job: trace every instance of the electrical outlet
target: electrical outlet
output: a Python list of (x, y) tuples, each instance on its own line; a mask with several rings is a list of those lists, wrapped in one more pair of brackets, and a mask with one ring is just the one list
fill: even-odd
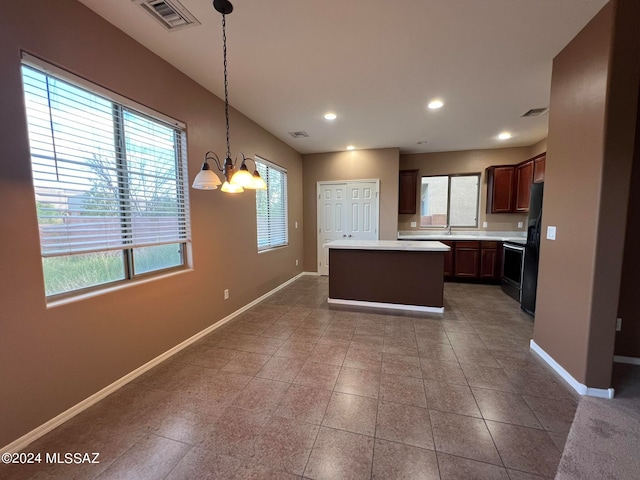
[(523, 222), (518, 222), (517, 224), (517, 228), (523, 228)]
[(546, 238), (549, 240), (556, 240), (556, 226), (548, 226), (547, 229), (547, 233)]
[(488, 222), (484, 221), (486, 222), (483, 222), (482, 226), (483, 228), (487, 228), (488, 226)]
[(225, 300), (229, 299), (229, 289), (225, 289), (224, 292), (224, 298)]
[(295, 228), (298, 229), (298, 223), (296, 220), (295, 224)]
[(616, 318), (616, 331), (621, 331), (622, 325), (622, 318)]
[(411, 227), (412, 228), (416, 228), (417, 226), (417, 222), (412, 222), (410, 223)]
[(299, 265), (299, 261), (297, 258), (295, 261), (295, 265), (298, 266)]

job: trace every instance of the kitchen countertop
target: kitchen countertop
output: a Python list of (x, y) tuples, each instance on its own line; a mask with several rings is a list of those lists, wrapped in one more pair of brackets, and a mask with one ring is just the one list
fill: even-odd
[(417, 241), (409, 241), (403, 240), (399, 241), (389, 240), (353, 240), (336, 240), (323, 245), (328, 248), (345, 249), (368, 250), (408, 251), (445, 252), (449, 251), (450, 247), (438, 241), (424, 241), (424, 238)]
[(526, 232), (472, 231), (462, 231), (456, 232), (455, 230), (450, 234), (439, 232), (427, 233), (423, 231), (398, 231), (398, 240), (407, 241), (438, 241), (447, 240), (454, 241), (459, 240), (484, 241), (496, 241), (514, 243), (522, 245), (526, 245)]

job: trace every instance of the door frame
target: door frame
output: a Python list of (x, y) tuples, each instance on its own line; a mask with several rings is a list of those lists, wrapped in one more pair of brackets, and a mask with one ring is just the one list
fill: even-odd
[(321, 275), (320, 266), (320, 262), (324, 255), (324, 251), (321, 239), (322, 234), (321, 227), (321, 208), (320, 187), (326, 185), (344, 185), (348, 188), (349, 184), (362, 183), (374, 183), (376, 195), (375, 196), (376, 213), (374, 226), (377, 238), (379, 239), (380, 235), (380, 179), (360, 179), (356, 180), (342, 180), (320, 181), (316, 182), (316, 194), (315, 198), (316, 202), (316, 272)]

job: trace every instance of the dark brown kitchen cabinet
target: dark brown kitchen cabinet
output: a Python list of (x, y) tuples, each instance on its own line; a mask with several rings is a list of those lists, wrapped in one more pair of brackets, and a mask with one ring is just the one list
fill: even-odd
[(508, 166), (492, 166), (487, 169), (487, 183), (488, 187), (487, 194), (487, 213), (508, 213), (513, 212), (514, 196), (514, 185), (515, 168), (512, 164)]
[(399, 173), (399, 191), (398, 214), (415, 214), (417, 206), (417, 187), (419, 170), (401, 170)]
[(480, 266), (480, 278), (486, 280), (500, 280), (501, 274), (501, 259), (502, 249), (501, 242), (489, 241), (481, 241)]
[(516, 167), (516, 199), (514, 211), (517, 213), (525, 213), (529, 211), (529, 207), (531, 187), (533, 180), (534, 161), (528, 161), (520, 164)]
[(454, 277), (461, 278), (478, 278), (479, 274), (479, 265), (480, 245), (480, 241), (455, 241)]
[(533, 183), (539, 183), (544, 182), (545, 175), (546, 155), (546, 153), (534, 158), (534, 164)]
[(454, 248), (455, 241), (447, 241), (443, 240), (440, 242), (452, 248), (447, 252), (445, 252), (444, 257), (444, 277), (452, 277), (454, 273), (454, 252), (455, 246)]
[(545, 172), (546, 152), (516, 165), (494, 166), (487, 168), (487, 213), (527, 213), (529, 209), (530, 196), (532, 183), (544, 182)]

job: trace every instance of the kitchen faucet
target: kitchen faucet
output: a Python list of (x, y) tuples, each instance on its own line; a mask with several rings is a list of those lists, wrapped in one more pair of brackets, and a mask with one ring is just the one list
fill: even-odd
[(446, 226), (446, 231), (449, 236), (451, 233), (451, 226), (449, 225)]

